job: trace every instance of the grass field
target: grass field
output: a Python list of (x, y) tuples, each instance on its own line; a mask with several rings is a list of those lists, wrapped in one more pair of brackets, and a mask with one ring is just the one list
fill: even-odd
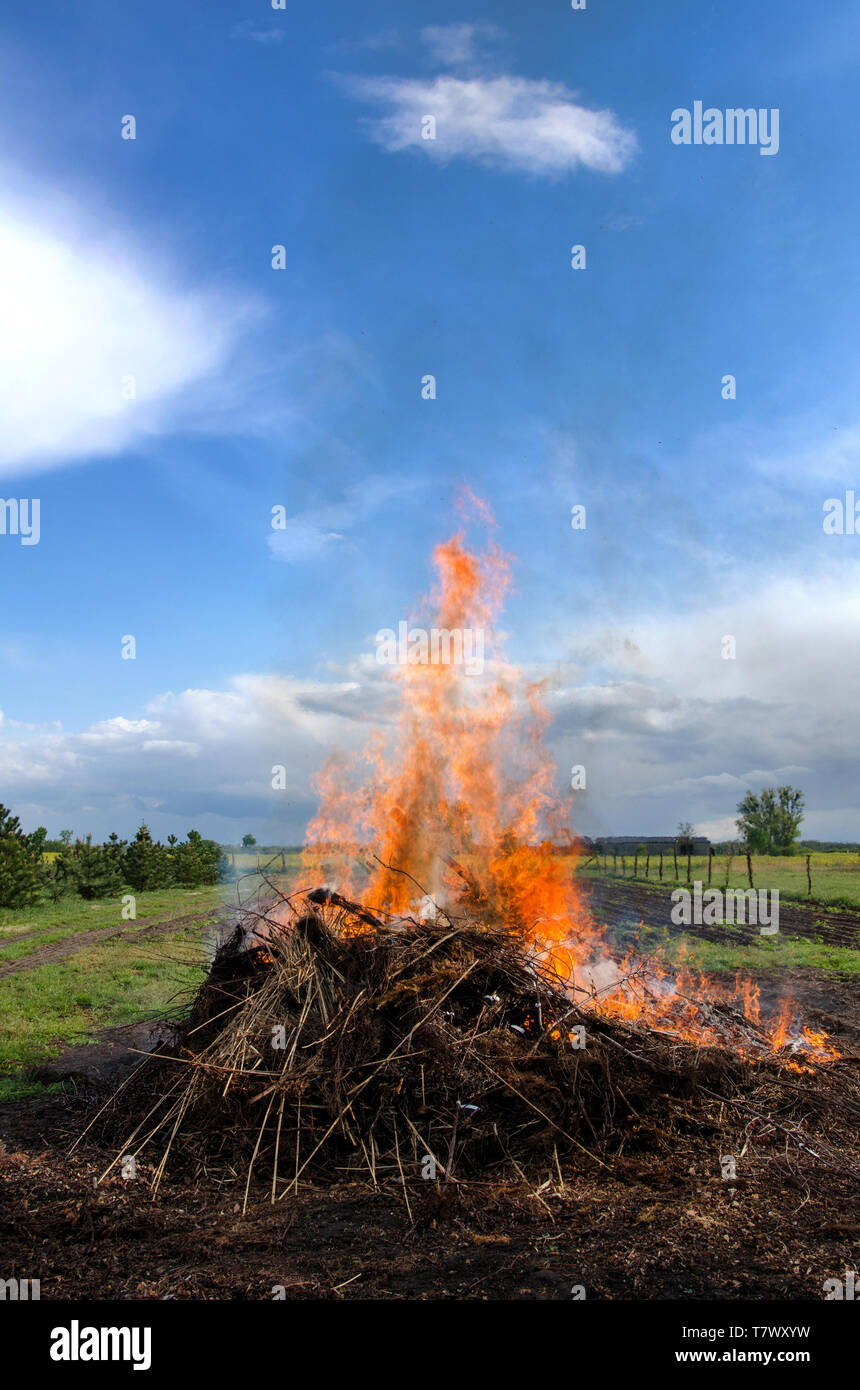
[[(809, 855), (813, 899), (833, 905), (860, 908), (860, 854), (845, 852), (820, 852)], [(806, 856), (801, 854), (791, 857), (753, 856), (753, 880), (755, 888), (776, 889), (787, 899), (807, 900), (808, 896)], [(712, 887), (744, 888), (748, 886), (746, 858), (738, 854), (730, 861), (728, 856), (718, 855), (712, 859)], [(621, 860), (618, 856), (614, 875), (610, 855), (606, 875), (601, 862), (582, 866), (579, 871), (586, 877), (622, 877)], [(708, 858), (703, 856), (692, 856), (690, 878), (707, 884)], [(662, 887), (669, 888), (676, 886), (672, 856), (664, 854)], [(660, 887), (657, 859), (652, 856), (648, 882)], [(686, 856), (678, 858), (678, 884), (684, 885), (687, 875)], [(646, 883), (644, 855), (639, 857), (637, 881)], [(633, 878), (634, 856), (625, 856), (626, 878)]]
[(676, 963), (685, 962), (695, 969), (707, 972), (722, 970), (786, 970), (804, 967), (850, 974), (860, 974), (860, 952), (850, 947), (833, 946), (817, 941), (781, 936), (777, 938), (757, 938), (752, 941), (740, 941), (736, 944), (714, 942), (681, 934), (674, 930), (641, 925), (637, 931), (638, 948), (645, 954), (657, 953), (666, 961)]
[[(68, 896), (55, 903), (45, 903), (26, 909), (0, 909), (0, 964), (20, 958), (78, 933), (119, 925), (135, 925), (123, 922), (121, 903), (117, 897), (90, 903), (76, 896)], [(167, 889), (136, 894), (136, 921), (180, 911), (180, 905), (188, 904), (185, 910), (190, 911), (219, 904), (224, 899), (225, 887), (193, 889)]]
[[(120, 897), (90, 902), (74, 896), (24, 909), (0, 909), (0, 972), (8, 972), (0, 981), (0, 1101), (15, 1098), (41, 1088), (27, 1080), (27, 1070), (56, 1056), (70, 1045), (93, 1041), (100, 1029), (145, 1021), (160, 1016), (182, 1002), (202, 979), (207, 965), (203, 936), (216, 911), (250, 898), (263, 882), (256, 865), (270, 862), (253, 851), (236, 852), (237, 867), (249, 875), (239, 882), (198, 889), (173, 888), (136, 894), (136, 918), (123, 920)], [(278, 882), (286, 888), (288, 876), (298, 867), (298, 855), (285, 852), (286, 875), (278, 874)], [(90, 933), (104, 933), (104, 938), (91, 940)], [(174, 926), (176, 918), (192, 919)]]
[[(89, 904), (75, 897), (22, 912), (0, 914), (0, 968), (18, 961), (27, 966), (26, 957), (72, 940), (85, 932), (121, 928), (126, 935), (85, 942), (70, 954), (22, 969), (0, 980), (0, 1101), (18, 1097), (35, 1088), (26, 1078), (27, 1069), (57, 1056), (67, 1045), (92, 1041), (100, 1028), (145, 1021), (181, 1003), (203, 978), (206, 963), (203, 932), (223, 903), (223, 889), (173, 889), (137, 895), (137, 918), (124, 923), (117, 900)], [(193, 920), (171, 928), (170, 921), (193, 914)], [(164, 921), (164, 934), (159, 934), (159, 922)], [(15, 939), (33, 931), (26, 941)]]
[(242, 872), (252, 872), (260, 868), (273, 871), (282, 870), (290, 871), (299, 867), (301, 860), (301, 851), (294, 849), (274, 849), (268, 848), (262, 851), (255, 848), (251, 849), (232, 850), (228, 849), (224, 851), (230, 867)]

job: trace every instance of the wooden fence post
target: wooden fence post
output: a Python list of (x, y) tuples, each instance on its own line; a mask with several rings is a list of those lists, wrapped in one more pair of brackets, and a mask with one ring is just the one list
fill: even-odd
[(812, 885), (810, 864), (811, 854), (806, 854), (806, 864), (808, 887), (808, 894), (811, 898), (812, 890)]
[(634, 856), (634, 863), (633, 874), (634, 880), (638, 875), (638, 850)]
[(646, 854), (646, 858), (645, 875), (647, 881), (649, 879), (650, 865), (650, 851)]
[(663, 853), (661, 850), (659, 853), (659, 866), (658, 870), (659, 874), (659, 879), (662, 883), (663, 875)]
[(622, 853), (621, 858), (621, 873), (622, 877), (626, 877), (626, 858)]
[(686, 880), (689, 885), (691, 879), (691, 863), (692, 851), (688, 849), (687, 860), (687, 878)]
[(748, 880), (750, 888), (754, 888), (751, 854), (747, 851), (746, 857), (748, 876)]
[(613, 874), (617, 874), (617, 853), (613, 852)]

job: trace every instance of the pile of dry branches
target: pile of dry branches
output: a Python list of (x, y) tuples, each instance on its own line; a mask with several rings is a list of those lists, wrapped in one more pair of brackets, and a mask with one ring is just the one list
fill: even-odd
[[(680, 1133), (705, 1138), (719, 1154), (728, 1130), (745, 1131), (760, 1120), (801, 1150), (810, 1138), (798, 1119), (819, 1111), (833, 1115), (840, 1083), (828, 1076), (802, 1087), (773, 1061), (754, 1067), (725, 1051), (695, 1047), (583, 1011), (513, 931), (464, 919), (386, 920), (323, 890), (273, 904), (243, 921), (221, 951), (172, 1043), (148, 1058), (113, 1105), (126, 1134), (120, 1154), (152, 1154), (156, 1186), (171, 1156), (203, 1174), (242, 1180), (247, 1201), (253, 1176), (269, 1184), (273, 1201), (309, 1178), (331, 1180), (360, 1172), (374, 1182), (432, 1176), (439, 1182), (522, 1173), (564, 1163), (606, 1166), (616, 1153), (669, 1147)], [(855, 1098), (844, 1100), (849, 1123), (860, 1114)], [(822, 1138), (816, 1158), (827, 1166), (829, 1151)]]

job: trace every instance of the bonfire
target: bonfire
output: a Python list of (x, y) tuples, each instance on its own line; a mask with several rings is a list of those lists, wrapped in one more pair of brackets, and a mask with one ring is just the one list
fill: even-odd
[(619, 1153), (672, 1145), (681, 1131), (720, 1151), (739, 1152), (757, 1132), (825, 1169), (845, 1171), (837, 1151), (809, 1119), (826, 1114), (834, 1135), (858, 1113), (846, 1066), (829, 1038), (804, 1026), (789, 1002), (775, 1017), (765, 1017), (754, 985), (739, 978), (735, 992), (653, 955), (620, 954), (591, 912), (576, 870), (578, 846), (545, 743), (548, 691), (507, 661), (498, 624), (512, 569), (492, 536), (482, 552), (471, 550), (462, 532), (435, 549), (436, 587), (414, 616), (424, 631), (481, 633), (482, 669), (432, 657), (432, 647), (386, 671), (391, 700), (384, 727), (356, 755), (332, 758), (319, 777), (320, 809), (310, 825), (300, 878), (291, 885), (270, 881), (242, 911), (186, 1018), (132, 1079), (115, 1107), (123, 1121), (134, 1116), (120, 1153), (154, 1153), (153, 1182), (160, 1182), (172, 1156), (207, 1175), (243, 1181), (247, 1204), (255, 1174), (279, 1201), (303, 1181), (360, 1177), (374, 1184), (397, 1179), (410, 1206), (410, 1182), (432, 1178), (435, 1192), (455, 1183), (562, 1170), (572, 1162), (607, 1167)]

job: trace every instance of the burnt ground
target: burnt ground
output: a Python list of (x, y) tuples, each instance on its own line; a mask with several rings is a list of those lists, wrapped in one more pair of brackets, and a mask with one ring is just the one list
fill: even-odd
[(81, 1095), (35, 1099), (4, 1110), (2, 1121), (0, 1244), (4, 1277), (40, 1278), (43, 1299), (269, 1299), (279, 1284), (289, 1299), (570, 1299), (575, 1284), (599, 1299), (820, 1299), (823, 1281), (857, 1265), (860, 1209), (843, 1179), (811, 1188), (772, 1169), (766, 1154), (739, 1162), (737, 1183), (720, 1180), (717, 1150), (696, 1153), (688, 1147), (667, 1158), (620, 1157), (606, 1173), (589, 1164), (539, 1183), (494, 1186), (472, 1183), (423, 1192), (421, 1181), (410, 1182), (411, 1223), (401, 1185), (391, 1181), (375, 1193), (368, 1183), (307, 1188), (272, 1205), (263, 1186), (242, 1216), (243, 1176), (231, 1186), (199, 1186), (169, 1178), (153, 1200), (142, 1171), (136, 1182), (113, 1176), (94, 1186), (110, 1156), (96, 1150), (66, 1156), (67, 1141), (78, 1132), (89, 1104)]
[[(96, 1185), (116, 1150), (85, 1141), (72, 1155), (68, 1151), (116, 1079), (152, 1038), (140, 1029), (107, 1030), (96, 1046), (71, 1050), (51, 1065), (50, 1079), (63, 1078), (64, 1092), (35, 1096), (0, 1108), (0, 1271), (4, 1277), (40, 1278), (43, 1299), (270, 1299), (278, 1285), (289, 1299), (570, 1300), (575, 1286), (583, 1285), (587, 1298), (653, 1300), (822, 1299), (822, 1282), (860, 1264), (860, 1211), (855, 1180), (839, 1172), (811, 1174), (802, 1160), (785, 1167), (777, 1141), (764, 1138), (738, 1159), (736, 1182), (720, 1178), (719, 1139), (692, 1135), (668, 1153), (623, 1153), (604, 1169), (588, 1158), (522, 1182), (432, 1184), (380, 1175), (377, 1191), (368, 1183), (305, 1185), (272, 1206), (265, 1181), (253, 1187), (247, 1214), (242, 1214), (245, 1172), (199, 1184), (169, 1172), (154, 1198), (142, 1163), (135, 1181), (113, 1174)], [(782, 981), (773, 970), (757, 977), (768, 997), (788, 985), (805, 1012), (838, 1036), (846, 1052), (860, 1054), (860, 1014), (856, 985), (848, 978), (804, 968)]]

